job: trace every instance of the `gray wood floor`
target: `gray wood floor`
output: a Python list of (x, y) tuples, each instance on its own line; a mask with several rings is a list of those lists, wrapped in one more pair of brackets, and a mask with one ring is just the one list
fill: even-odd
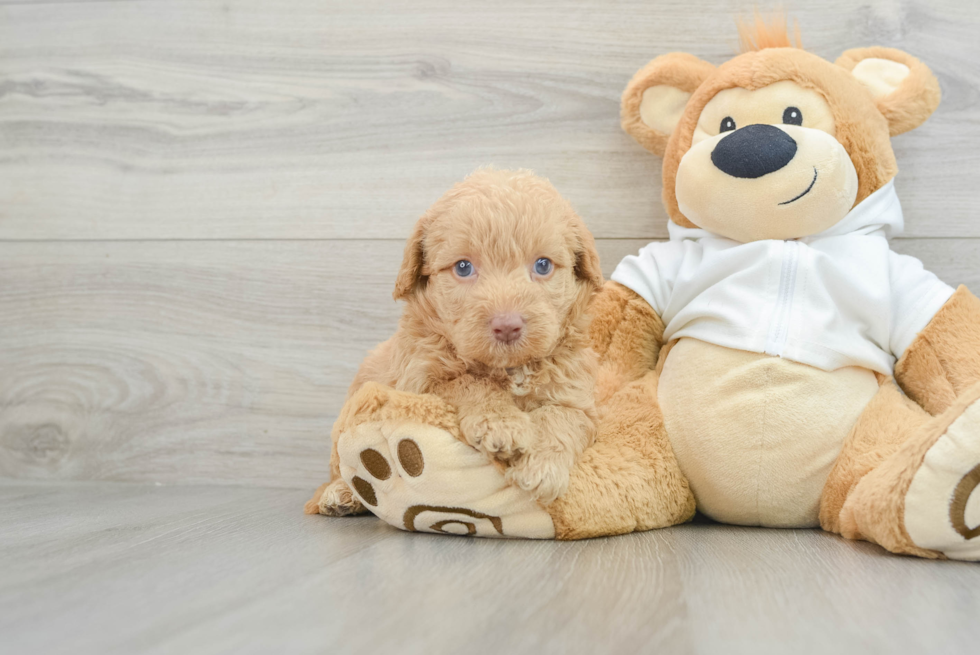
[[(712, 651), (976, 652), (980, 567), (915, 561), (815, 532), (748, 530), (705, 524), (577, 544), (472, 541), (400, 533), (369, 517), (341, 522), (302, 516), (299, 505), (327, 474), (327, 434), (346, 388), (365, 351), (392, 333), (400, 308), (389, 297), (403, 242), (416, 218), (448, 187), (477, 166), (526, 167), (550, 178), (595, 232), (607, 275), (623, 255), (667, 234), (658, 163), (619, 129), (618, 97), (634, 71), (658, 53), (684, 49), (719, 64), (734, 52), (733, 16), (750, 14), (757, 0), (400, 2), (325, 0), (0, 0), (0, 649), (1, 653), (270, 652), (550, 652)], [(944, 102), (926, 126), (894, 139), (907, 231), (892, 247), (920, 258), (947, 282), (980, 288), (980, 218), (975, 197), (980, 161), (980, 11), (975, 0), (784, 0), (780, 4), (800, 21), (806, 47), (831, 60), (850, 47), (878, 44), (902, 48), (925, 60), (941, 80)]]
[(0, 483), (0, 639), (5, 653), (436, 653), (596, 653), (658, 652), (795, 653), (975, 653), (980, 633), (980, 567), (969, 563), (936, 563), (889, 555), (872, 545), (848, 542), (818, 531), (769, 530), (698, 524), (627, 536), (573, 543), (482, 540), (402, 533), (370, 517), (342, 519), (304, 516), (297, 510), (305, 495), (299, 490), (220, 487), (156, 487), (111, 483), (40, 484)]

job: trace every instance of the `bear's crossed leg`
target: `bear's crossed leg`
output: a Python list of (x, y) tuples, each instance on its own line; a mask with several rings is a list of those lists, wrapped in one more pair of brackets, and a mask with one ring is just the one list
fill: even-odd
[(891, 381), (886, 381), (860, 418), (837, 461), (825, 487), (821, 511), (821, 526), (849, 538), (876, 542), (891, 551), (933, 558), (980, 560), (980, 301), (961, 286), (913, 343), (896, 366), (896, 378), (907, 396)]
[(458, 439), (450, 407), (434, 396), (420, 396), (397, 391), (375, 383), (366, 383), (348, 403), (358, 411), (346, 412), (346, 425), (339, 426), (337, 444), (340, 474), (344, 484), (365, 507), (384, 521), (402, 530), (489, 537), (555, 538), (552, 518), (528, 493), (506, 483), (502, 471), (483, 454)]

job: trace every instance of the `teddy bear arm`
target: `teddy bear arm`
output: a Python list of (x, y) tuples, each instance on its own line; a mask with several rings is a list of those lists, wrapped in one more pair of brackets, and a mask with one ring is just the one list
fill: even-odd
[(894, 376), (906, 394), (934, 416), (948, 409), (964, 391), (980, 380), (980, 300), (964, 286), (960, 286), (926, 326), (915, 338), (896, 364)]
[(664, 324), (662, 320), (645, 300), (626, 286), (613, 281), (607, 281), (595, 298), (591, 307), (592, 321), (590, 331), (591, 346), (599, 357), (599, 370), (597, 382), (597, 401), (601, 406), (615, 393), (655, 368), (663, 344)]

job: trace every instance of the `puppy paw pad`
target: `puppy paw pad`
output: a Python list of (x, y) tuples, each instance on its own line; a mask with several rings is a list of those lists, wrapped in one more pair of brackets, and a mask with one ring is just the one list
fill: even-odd
[(330, 484), (325, 489), (317, 504), (317, 510), (320, 514), (328, 516), (345, 516), (355, 514), (363, 509), (354, 494), (346, 484)]

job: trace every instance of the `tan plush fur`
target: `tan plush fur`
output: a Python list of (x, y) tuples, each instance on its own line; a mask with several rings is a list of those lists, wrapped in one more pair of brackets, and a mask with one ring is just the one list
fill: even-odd
[[(980, 383), (969, 388), (943, 413), (930, 419), (913, 431), (906, 430), (906, 438), (897, 450), (861, 479), (848, 496), (840, 513), (839, 533), (850, 539), (861, 539), (874, 542), (893, 552), (914, 555), (927, 558), (943, 558), (942, 553), (917, 547), (909, 536), (904, 523), (905, 499), (914, 475), (922, 464), (927, 452), (971, 403), (980, 398)], [(882, 421), (892, 422), (890, 417), (881, 417)]]
[(663, 527), (691, 520), (695, 510), (694, 498), (679, 468), (668, 440), (657, 398), (658, 374), (652, 370), (662, 343), (663, 323), (646, 302), (632, 291), (614, 282), (607, 282), (593, 304), (592, 344), (601, 359), (597, 388), (600, 418), (596, 443), (586, 451), (573, 471), (568, 491), (549, 507), (558, 539), (577, 539)]
[(883, 383), (854, 426), (839, 455), (824, 488), (821, 500), (820, 523), (824, 530), (841, 533), (840, 513), (848, 496), (864, 477), (897, 451), (907, 440), (910, 433), (915, 431), (928, 421), (929, 415), (919, 406), (903, 395), (892, 379), (888, 379)]
[(938, 552), (915, 547), (903, 525), (904, 500), (912, 479), (929, 449), (980, 393), (980, 301), (962, 285), (913, 342), (896, 365), (896, 378), (907, 396), (902, 394), (893, 382), (886, 382), (860, 419), (839, 458), (825, 488), (821, 510), (821, 523), (824, 528), (851, 538), (873, 541), (893, 551), (931, 558), (941, 557)]
[[(405, 392), (435, 394), (457, 408), (462, 439), (507, 466), (506, 478), (547, 504), (566, 491), (570, 467), (595, 436), (595, 355), (588, 348), (588, 303), (603, 282), (593, 238), (570, 206), (547, 181), (526, 171), (477, 171), (444, 195), (418, 222), (408, 242), (394, 296), (407, 302), (397, 333), (368, 356), (351, 385), (351, 393), (367, 382), (377, 382)], [(491, 334), (490, 320), (501, 313), (517, 313), (527, 321), (521, 339), (503, 344)], [(338, 508), (319, 502), (322, 513), (349, 513), (363, 508), (346, 506), (349, 492), (333, 466), (331, 484), (324, 490), (340, 501)], [(533, 265), (541, 257), (551, 259), (555, 268), (547, 275), (537, 275)], [(473, 274), (459, 277), (453, 266), (462, 259), (472, 263)], [(335, 428), (333, 462), (337, 462)]]
[(597, 402), (600, 407), (629, 383), (640, 378), (656, 366), (661, 348), (664, 328), (663, 323), (649, 305), (633, 291), (613, 281), (608, 281), (596, 296), (590, 311), (593, 317), (590, 329), (591, 346), (600, 358), (600, 365), (597, 381)]
[(736, 19), (738, 33), (741, 52), (749, 52), (772, 48), (793, 47), (802, 48), (802, 41), (798, 23), (794, 22), (794, 32), (791, 39), (788, 28), (785, 14), (780, 12), (771, 17), (768, 23), (757, 11), (752, 22), (740, 18)]
[(898, 62), (909, 67), (909, 74), (900, 87), (892, 93), (881, 98), (876, 98), (876, 106), (888, 122), (891, 136), (901, 134), (917, 127), (938, 108), (941, 97), (941, 92), (938, 81), (929, 69), (918, 59), (898, 49), (879, 47), (853, 49), (846, 51), (837, 59), (836, 64), (848, 71), (852, 71), (858, 63), (869, 58), (875, 58)]
[(714, 70), (714, 66), (687, 53), (671, 53), (654, 59), (636, 73), (625, 89), (621, 99), (621, 127), (647, 149), (659, 156), (663, 156), (671, 134), (661, 132), (646, 125), (641, 118), (640, 107), (644, 91), (652, 86), (661, 85), (672, 86), (687, 93), (693, 93)]
[(904, 392), (932, 414), (937, 415), (944, 411), (970, 386), (980, 380), (980, 300), (965, 287), (961, 285), (923, 331), (919, 333), (906, 352), (896, 365), (896, 377)]
[(850, 538), (875, 542), (891, 551), (931, 558), (942, 557), (937, 551), (920, 548), (913, 543), (904, 526), (905, 498), (913, 478), (929, 450), (969, 405), (980, 396), (980, 301), (964, 287), (960, 287), (912, 343), (896, 366), (896, 377), (905, 394), (890, 380), (884, 383), (855, 426), (839, 457), (824, 489), (820, 516), (822, 528)]

